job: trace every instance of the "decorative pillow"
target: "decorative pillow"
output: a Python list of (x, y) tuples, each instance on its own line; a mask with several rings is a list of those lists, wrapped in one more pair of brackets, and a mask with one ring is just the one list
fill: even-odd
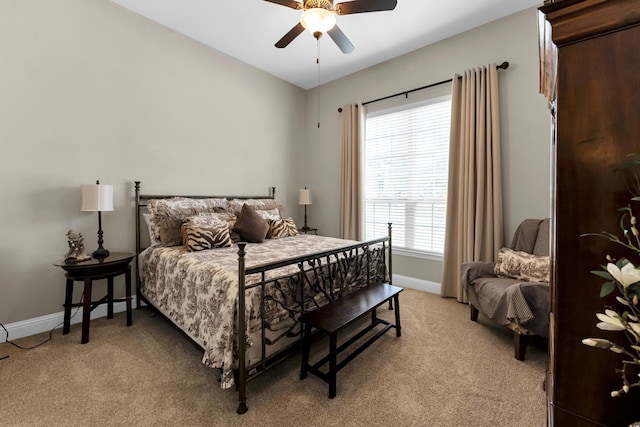
[(185, 218), (184, 223), (186, 224), (188, 223), (193, 225), (202, 226), (206, 227), (220, 222), (228, 224), (230, 229), (237, 219), (236, 216), (229, 212), (224, 212), (206, 212), (200, 213), (196, 215)]
[(272, 208), (274, 209), (265, 210), (261, 210), (255, 209), (258, 214), (263, 218), (267, 220), (279, 220), (282, 218), (280, 214), (280, 210), (277, 208)]
[(550, 256), (538, 256), (521, 251), (517, 251), (507, 248), (501, 248), (497, 257), (497, 261), (494, 268), (494, 272), (499, 276), (513, 278), (525, 281), (540, 282), (550, 282)]
[(206, 228), (222, 223), (226, 224), (230, 231), (236, 220), (236, 216), (229, 212), (206, 212), (188, 217), (183, 221), (181, 237), (184, 244), (186, 245), (186, 226), (189, 225), (197, 227)]
[(185, 246), (191, 251), (198, 251), (207, 249), (211, 249), (219, 247), (226, 247), (231, 246), (231, 241), (228, 224), (224, 221), (220, 221), (206, 226), (200, 226), (189, 223), (185, 223), (184, 227), (185, 235)]
[(227, 200), (223, 198), (195, 199), (180, 197), (165, 199), (157, 199), (149, 200), (147, 204), (149, 211), (158, 223), (160, 231), (160, 241), (165, 246), (174, 246), (182, 244), (181, 227), (183, 222), (187, 217), (206, 212), (220, 212), (225, 210), (227, 206)]
[(269, 224), (269, 229), (266, 237), (269, 239), (276, 239), (291, 236), (295, 236), (299, 234), (297, 227), (292, 218), (286, 218), (284, 219), (275, 219), (268, 220)]
[(228, 202), (228, 210), (232, 212), (236, 215), (239, 215), (245, 203), (255, 210), (270, 210), (279, 207), (274, 199), (233, 199)]
[(269, 225), (265, 219), (263, 218), (252, 208), (249, 205), (245, 204), (242, 208), (236, 222), (232, 229), (235, 232), (240, 236), (241, 240), (251, 243), (259, 243), (263, 242), (269, 229)]
[(160, 244), (160, 229), (158, 223), (150, 213), (143, 213), (143, 217), (148, 229), (150, 240), (150, 245), (154, 246)]

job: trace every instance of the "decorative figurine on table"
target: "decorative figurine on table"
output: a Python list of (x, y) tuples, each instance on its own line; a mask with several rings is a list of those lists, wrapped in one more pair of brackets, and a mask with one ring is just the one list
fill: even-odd
[(64, 255), (65, 263), (72, 264), (84, 261), (91, 259), (91, 256), (86, 255), (83, 240), (84, 239), (81, 233), (76, 233), (71, 230), (69, 230), (66, 234), (68, 241), (69, 248), (68, 252)]

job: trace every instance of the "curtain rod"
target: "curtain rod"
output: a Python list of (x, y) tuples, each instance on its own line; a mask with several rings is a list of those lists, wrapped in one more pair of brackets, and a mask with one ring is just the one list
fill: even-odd
[[(404, 96), (408, 98), (408, 94), (417, 91), (433, 87), (452, 82), (452, 79), (448, 79), (440, 82), (434, 83), (424, 86), (405, 91), (400, 92), (390, 95), (372, 100), (361, 103), (364, 105), (377, 102), (391, 98), (402, 95), (406, 95)], [(496, 69), (507, 69), (509, 66), (509, 62), (506, 61), (498, 65), (496, 65)], [(339, 113), (343, 112), (341, 106), (338, 110)]]

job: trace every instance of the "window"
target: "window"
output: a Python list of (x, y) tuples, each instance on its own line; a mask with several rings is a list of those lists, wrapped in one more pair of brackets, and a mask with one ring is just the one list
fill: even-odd
[(367, 113), (365, 122), (364, 171), (364, 231), (366, 240), (386, 234), (388, 221), (393, 223), (393, 246), (406, 253), (438, 257), (442, 257), (444, 250), (445, 220), (446, 215), (451, 97), (447, 95), (408, 105), (380, 111)]

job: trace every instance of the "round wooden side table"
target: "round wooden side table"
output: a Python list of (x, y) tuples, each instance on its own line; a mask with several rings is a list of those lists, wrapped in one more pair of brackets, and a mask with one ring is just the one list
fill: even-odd
[[(113, 315), (113, 303), (126, 301), (127, 326), (132, 326), (131, 289), (131, 262), (136, 254), (125, 252), (113, 252), (103, 259), (92, 259), (76, 263), (65, 263), (64, 259), (55, 262), (54, 265), (63, 268), (66, 272), (66, 286), (64, 308), (63, 334), (68, 334), (70, 329), (71, 307), (82, 306), (83, 310), (81, 344), (88, 343), (89, 339), (90, 312), (101, 304), (108, 304), (108, 310), (107, 318), (111, 319)], [(97, 301), (92, 301), (92, 284), (94, 280), (107, 279), (107, 295)], [(125, 274), (125, 298), (113, 299), (113, 278), (122, 274)], [(75, 281), (84, 282), (83, 303), (72, 303), (73, 285)]]

